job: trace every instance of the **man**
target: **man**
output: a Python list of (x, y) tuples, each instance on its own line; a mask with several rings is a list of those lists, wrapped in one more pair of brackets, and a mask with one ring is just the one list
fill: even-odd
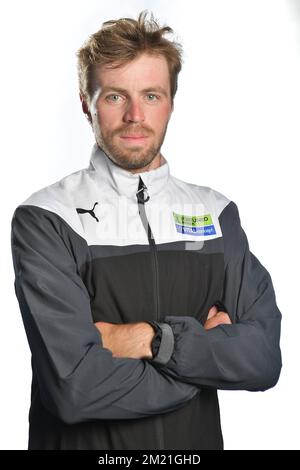
[(12, 250), (15, 273), (15, 288), (32, 354), (32, 396), (29, 420), (29, 449), (223, 449), (218, 402), (217, 389), (259, 391), (272, 387), (277, 383), (281, 368), (281, 357), (279, 344), (281, 315), (277, 307), (270, 275), (249, 250), (246, 236), (241, 227), (237, 206), (223, 195), (212, 189), (183, 182), (170, 174), (169, 165), (161, 150), (173, 106), (181, 63), (181, 46), (163, 37), (173, 30), (161, 27), (143, 11), (136, 20), (127, 18), (107, 22), (78, 51), (80, 99), (96, 139), (88, 167), (36, 192), (16, 208), (12, 221)]

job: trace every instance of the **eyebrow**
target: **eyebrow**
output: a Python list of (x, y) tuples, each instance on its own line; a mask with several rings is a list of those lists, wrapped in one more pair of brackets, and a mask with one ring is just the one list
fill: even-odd
[[(143, 93), (156, 92), (158, 92), (162, 94), (167, 97), (168, 97), (168, 95), (165, 89), (160, 86), (155, 86), (153, 87), (149, 87), (140, 91)], [(127, 94), (127, 90), (123, 88), (117, 87), (109, 87), (107, 86), (102, 88), (102, 93), (105, 93), (109, 91), (116, 91), (118, 92)]]

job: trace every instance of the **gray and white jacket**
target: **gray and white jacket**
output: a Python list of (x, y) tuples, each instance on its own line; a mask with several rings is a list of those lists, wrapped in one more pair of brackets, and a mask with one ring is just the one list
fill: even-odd
[[(279, 343), (281, 314), (277, 307), (271, 276), (249, 249), (247, 238), (241, 226), (237, 205), (213, 189), (184, 182), (171, 175), (168, 161), (164, 158), (161, 166), (153, 170), (134, 174), (115, 165), (95, 143), (87, 168), (77, 171), (34, 193), (16, 208), (12, 218), (11, 246), (15, 275), (15, 288), (32, 356), (32, 393), (30, 413), (29, 449), (215, 449), (223, 447), (217, 395), (217, 389), (259, 391), (276, 385), (281, 369), (281, 356)], [(152, 360), (114, 357), (103, 345), (100, 332), (93, 324), (98, 321), (121, 324), (133, 322), (149, 322), (161, 327), (162, 334), (157, 354)], [(232, 324), (205, 330), (203, 326), (210, 307), (214, 304), (229, 314)]]

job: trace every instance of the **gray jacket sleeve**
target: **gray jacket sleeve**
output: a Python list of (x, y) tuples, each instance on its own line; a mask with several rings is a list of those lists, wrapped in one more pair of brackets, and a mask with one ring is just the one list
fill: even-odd
[(221, 214), (220, 221), (224, 239), (224, 253), (225, 269), (224, 288), (222, 298), (218, 299), (223, 308), (230, 316), (233, 324), (229, 325), (221, 325), (206, 331), (197, 319), (193, 317), (185, 316), (179, 317), (167, 315), (164, 319), (173, 329), (175, 340), (174, 352), (170, 360), (162, 369), (175, 378), (204, 387), (238, 390), (262, 391), (272, 387), (277, 383), (281, 371), (280, 332), (281, 314), (276, 304), (275, 295), (270, 275), (254, 255), (250, 252), (246, 236), (241, 226), (237, 206), (231, 201)]
[(130, 419), (146, 417), (171, 411), (179, 408), (198, 393), (198, 387), (175, 380), (156, 369), (154, 365), (142, 359), (124, 358), (114, 358), (110, 350), (102, 347), (101, 335), (93, 323), (89, 294), (78, 271), (74, 256), (74, 247), (70, 241), (70, 228), (61, 217), (50, 211), (31, 205), (21, 205), (16, 208), (12, 220), (11, 243), (13, 262), (15, 273), (15, 291), (19, 304), (28, 340), (44, 406), (52, 413), (68, 424), (84, 421), (103, 419)]

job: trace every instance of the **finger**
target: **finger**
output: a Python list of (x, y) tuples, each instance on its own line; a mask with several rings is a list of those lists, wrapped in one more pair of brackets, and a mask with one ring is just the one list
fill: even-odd
[(218, 314), (214, 316), (205, 322), (204, 327), (205, 331), (206, 330), (217, 327), (218, 325), (225, 324), (232, 324), (231, 320), (228, 314), (224, 312), (218, 312)]
[(204, 325), (204, 329), (207, 330), (208, 330), (217, 326), (218, 326), (218, 324), (214, 317), (212, 317), (212, 318), (206, 321)]
[(214, 317), (216, 321), (220, 324), (230, 324), (232, 323), (230, 317), (227, 312), (219, 311), (218, 312), (217, 316)]
[(210, 308), (207, 319), (210, 319), (215, 316), (218, 312), (218, 310), (216, 306), (214, 305)]
[(232, 322), (229, 316), (226, 312), (221, 312), (220, 311), (222, 320), (221, 323), (224, 324), (232, 324)]

